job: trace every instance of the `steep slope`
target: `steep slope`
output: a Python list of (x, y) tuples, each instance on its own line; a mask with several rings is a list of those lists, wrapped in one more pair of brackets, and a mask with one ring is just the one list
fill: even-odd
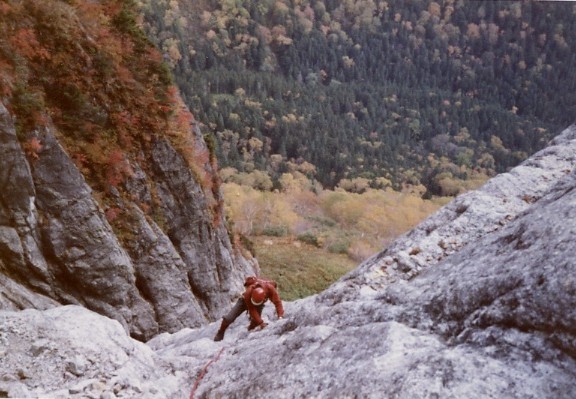
[[(325, 292), (290, 308), (290, 320), (274, 324), (266, 334), (269, 338), (253, 336), (228, 350), (228, 356), (221, 356), (203, 379), (199, 397), (238, 396), (264, 397), (272, 392), (281, 397), (396, 397), (407, 398), (450, 397), (507, 398), (544, 397), (571, 398), (576, 387), (576, 314), (575, 243), (576, 229), (576, 126), (572, 126), (546, 148), (509, 173), (497, 177), (479, 190), (458, 199)], [(418, 257), (429, 258), (435, 266), (416, 273)], [(440, 248), (440, 257), (431, 242)]]
[(217, 318), (241, 288), (244, 275), (256, 273), (257, 263), (247, 259), (232, 245), (224, 222), (215, 160), (191, 114), (184, 107), (158, 52), (149, 44), (136, 24), (131, 2), (114, 1), (92, 2), (8, 1), (0, 6), (0, 233), (0, 309), (48, 308), (60, 304), (78, 304), (118, 320), (131, 335), (143, 341), (163, 331), (176, 331), (185, 327), (199, 326)]
[[(117, 323), (78, 307), (63, 307), (46, 311), (0, 312), (0, 334), (5, 362), (0, 390), (11, 395), (46, 394), (57, 397), (146, 397), (169, 398), (263, 397), (298, 398), (302, 397), (489, 398), (572, 398), (576, 385), (576, 285), (573, 255), (576, 250), (576, 125), (562, 133), (546, 148), (507, 174), (500, 175), (479, 190), (458, 199), (320, 295), (286, 304), (286, 319), (277, 322), (269, 306), (265, 314), (272, 322), (263, 332), (247, 333), (244, 318), (238, 320), (221, 343), (211, 341), (217, 326), (162, 334), (144, 345), (127, 339)], [(416, 267), (418, 257), (430, 257), (433, 267)], [(85, 341), (89, 335), (100, 351)]]

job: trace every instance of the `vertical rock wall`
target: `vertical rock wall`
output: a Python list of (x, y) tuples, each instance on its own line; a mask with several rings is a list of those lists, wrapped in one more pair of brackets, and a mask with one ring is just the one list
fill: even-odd
[[(152, 143), (151, 154), (145, 154), (150, 165), (132, 165), (135, 172), (125, 186), (134, 202), (117, 197), (124, 210), (130, 212), (133, 221), (129, 237), (117, 237), (97, 202), (90, 187), (58, 141), (50, 127), (35, 134), (42, 146), (30, 162), (17, 138), (13, 119), (4, 106), (0, 104), (0, 280), (0, 305), (1, 309), (48, 308), (58, 304), (79, 304), (117, 320), (136, 338), (146, 339), (160, 332), (202, 325), (220, 316), (240, 290), (244, 275), (256, 273), (257, 264), (236, 253), (232, 247), (222, 220), (214, 221), (205, 195), (181, 156), (166, 140), (159, 138)], [(137, 206), (154, 191), (159, 201), (164, 222), (161, 228)]]

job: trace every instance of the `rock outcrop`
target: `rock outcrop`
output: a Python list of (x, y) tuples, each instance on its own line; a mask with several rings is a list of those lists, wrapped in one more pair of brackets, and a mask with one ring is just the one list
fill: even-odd
[[(135, 171), (126, 184), (132, 195), (132, 202), (117, 196), (120, 208), (130, 211), (133, 220), (129, 231), (120, 232), (130, 237), (119, 237), (108, 222), (91, 189), (56, 137), (51, 127), (35, 133), (41, 147), (29, 162), (17, 138), (13, 119), (4, 106), (0, 104), (0, 272), (0, 309), (17, 310), (28, 308), (45, 309), (61, 304), (77, 304), (118, 320), (132, 336), (144, 340), (164, 331), (177, 331), (185, 327), (199, 326), (217, 318), (241, 289), (244, 275), (256, 273), (257, 264), (244, 258), (233, 249), (222, 219), (214, 221), (204, 193), (180, 154), (165, 139), (157, 138), (151, 145), (151, 166), (146, 174), (138, 164), (130, 165)], [(153, 186), (164, 224), (162, 228), (141, 210), (139, 205), (152, 195)], [(189, 134), (199, 136), (193, 129)]]
[(576, 250), (576, 126), (572, 126), (555, 139), (550, 145), (510, 172), (497, 177), (478, 190), (460, 197), (319, 295), (285, 304), (286, 318), (277, 322), (270, 305), (264, 311), (271, 324), (263, 331), (248, 333), (243, 317), (235, 322), (221, 343), (211, 341), (218, 324), (159, 335), (144, 345), (128, 338), (118, 323), (76, 306), (60, 307), (44, 311), (0, 312), (0, 337), (3, 365), (0, 375), (0, 394), (7, 396), (95, 397), (200, 398), (232, 397), (337, 398), (573, 398), (576, 387), (576, 263), (572, 257)]
[(571, 398), (576, 387), (576, 263), (573, 258), (576, 248), (576, 126), (572, 126), (555, 139), (550, 145), (510, 172), (497, 177), (477, 191), (461, 196), (318, 296), (304, 300), (287, 310), (288, 320), (276, 323), (259, 337), (253, 335), (230, 347), (203, 379), (197, 397), (241, 396), (264, 397), (273, 392), (278, 397), (347, 397), (448, 398), (455, 397), (500, 398), (548, 397)]

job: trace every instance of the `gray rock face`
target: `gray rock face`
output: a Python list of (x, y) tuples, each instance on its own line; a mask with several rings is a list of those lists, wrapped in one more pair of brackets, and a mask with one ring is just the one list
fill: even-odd
[(574, 317), (576, 263), (573, 258), (576, 248), (576, 129), (573, 125), (545, 149), (509, 173), (495, 178), (478, 191), (462, 196), (318, 296), (294, 304), (287, 308), (288, 319), (274, 324), (259, 337), (251, 335), (230, 347), (211, 368), (199, 387), (199, 397), (240, 396), (263, 397), (273, 392), (276, 397), (292, 397), (503, 398), (544, 397), (571, 398), (576, 387), (576, 321)]
[(410, 280), (429, 267), (442, 261), (466, 245), (500, 229), (528, 209), (551, 190), (560, 180), (572, 172), (576, 161), (576, 126), (571, 126), (555, 139), (544, 149), (508, 173), (501, 174), (490, 180), (478, 190), (461, 195), (383, 251), (364, 263), (331, 289), (339, 290), (344, 285), (353, 290), (367, 285), (376, 290), (398, 280)]
[[(129, 339), (118, 323), (76, 306), (62, 307), (46, 311), (0, 312), (0, 351), (4, 352), (0, 383), (0, 392), (13, 396), (89, 397), (206, 398), (398, 398), (402, 399), (455, 398), (573, 398), (576, 391), (576, 254), (576, 125), (563, 132), (550, 146), (510, 172), (499, 176), (477, 191), (462, 196), (319, 295), (285, 304), (285, 320), (277, 320), (269, 304), (263, 313), (270, 323), (264, 331), (246, 332), (247, 320), (241, 316), (230, 328), (222, 342), (211, 341), (219, 324), (161, 334), (144, 345)], [(95, 354), (89, 340), (101, 348), (101, 357)]]
[[(199, 326), (217, 318), (234, 297), (240, 292), (244, 275), (256, 273), (257, 264), (246, 260), (234, 252), (222, 221), (215, 227), (204, 194), (180, 155), (165, 141), (158, 139), (152, 146), (153, 171), (147, 175), (139, 165), (133, 165), (136, 172), (127, 185), (128, 190), (133, 189), (134, 202), (120, 204), (135, 220), (131, 239), (121, 242), (114, 233), (83, 177), (57, 140), (50, 127), (35, 134), (42, 146), (36, 159), (29, 163), (17, 139), (12, 119), (4, 106), (0, 104), (0, 280), (5, 281), (0, 287), (0, 309), (17, 310), (31, 307), (45, 309), (60, 304), (78, 304), (119, 321), (135, 338), (147, 339), (162, 331), (176, 331), (186, 327)], [(157, 188), (166, 225), (164, 230), (147, 218), (137, 205), (151, 195), (151, 184)]]
[(42, 312), (31, 309), (18, 312), (0, 312), (0, 350), (2, 354), (2, 368), (0, 380), (0, 395), (7, 397), (37, 397), (37, 392), (52, 390), (51, 397), (99, 397), (107, 392), (115, 395), (120, 392), (129, 397), (138, 397), (149, 391), (160, 392), (151, 382), (145, 382), (145, 377), (160, 378), (168, 378), (168, 374), (163, 368), (164, 364), (146, 345), (129, 338), (120, 323), (96, 314), (81, 307), (69, 305), (55, 308)]
[[(264, 397), (273, 393), (277, 397), (461, 398), (510, 398), (541, 397), (572, 398), (576, 387), (576, 263), (573, 258), (576, 248), (576, 129), (573, 125), (545, 149), (509, 173), (496, 177), (479, 190), (460, 197), (321, 294), (287, 306), (288, 319), (275, 323), (259, 336), (239, 334), (228, 341), (229, 346), (203, 379), (197, 397)], [(157, 346), (178, 353), (166, 338)]]

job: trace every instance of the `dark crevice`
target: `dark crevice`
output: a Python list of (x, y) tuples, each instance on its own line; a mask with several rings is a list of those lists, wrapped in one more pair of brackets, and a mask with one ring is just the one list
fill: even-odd
[(195, 298), (197, 298), (199, 302), (203, 304), (207, 301), (207, 294), (206, 290), (199, 287), (195, 284), (192, 276), (192, 272), (188, 272), (187, 274), (188, 278), (189, 286), (190, 284), (191, 291)]
[(526, 232), (526, 225), (521, 224), (517, 230), (511, 234), (505, 236), (500, 239), (508, 245), (514, 243), (514, 249), (518, 250), (522, 250), (531, 247), (532, 243), (526, 241), (523, 236)]
[[(150, 289), (145, 278), (143, 278), (139, 273), (135, 273), (135, 285), (139, 293), (141, 298), (142, 298), (151, 305), (155, 312), (156, 311), (152, 294)], [(156, 316), (155, 314), (155, 319), (157, 319)]]

